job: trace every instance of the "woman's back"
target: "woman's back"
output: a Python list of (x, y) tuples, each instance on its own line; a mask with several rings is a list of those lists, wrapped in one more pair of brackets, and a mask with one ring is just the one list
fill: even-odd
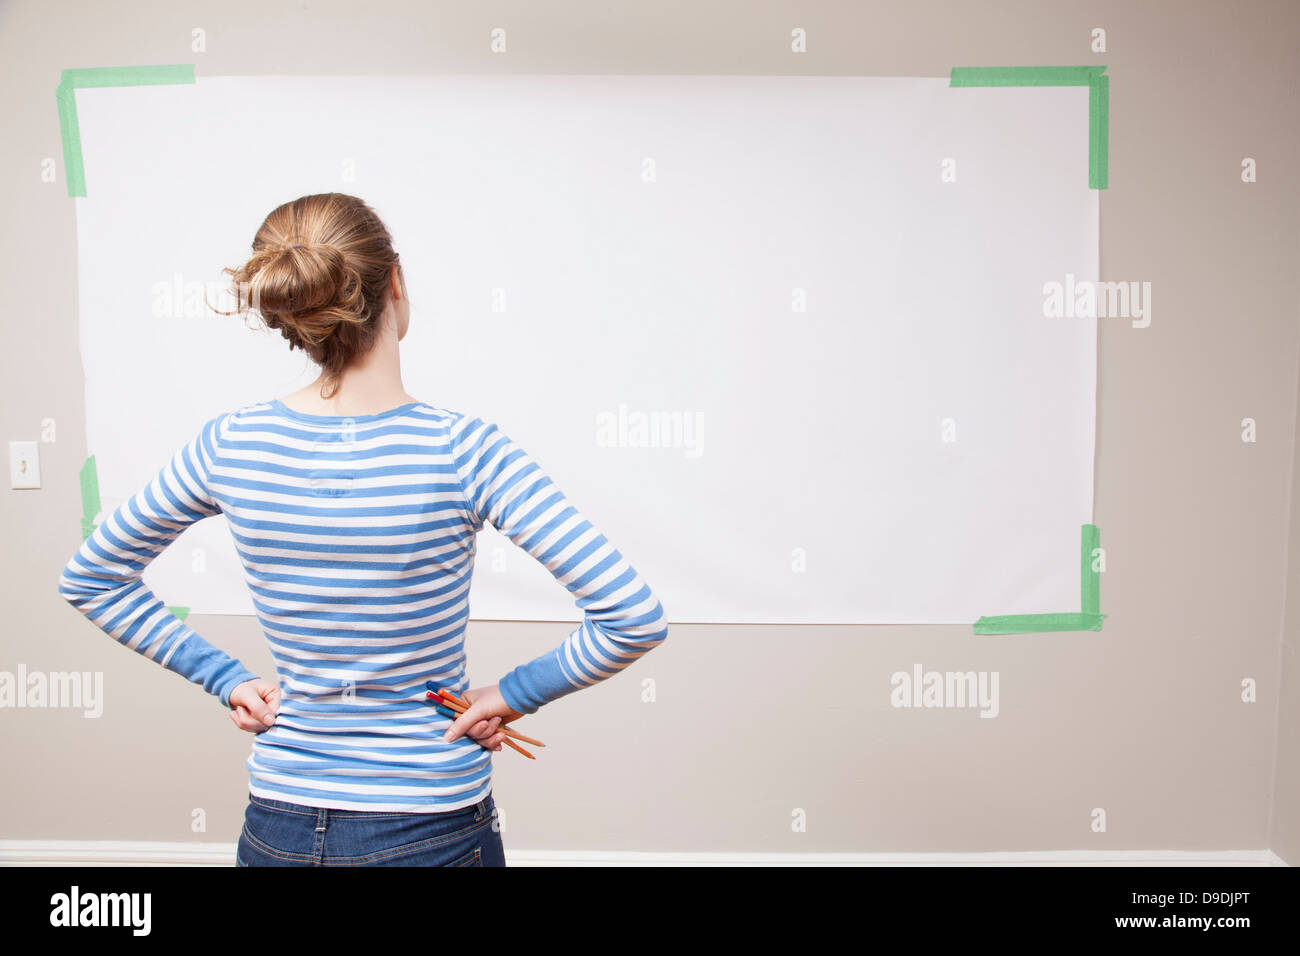
[(282, 697), (275, 723), (255, 738), (247, 764), (252, 794), (309, 806), (400, 812), (446, 811), (476, 803), (490, 791), (491, 753), (472, 739), (442, 740), (449, 723), (425, 698), (426, 680), (459, 693), (467, 687), (464, 637), (478, 530), (488, 521), (540, 561), (573, 593), (585, 619), (560, 646), (503, 676), (499, 687), (509, 706), (522, 713), (616, 673), (667, 637), (663, 609), (648, 587), (611, 544), (571, 506), (542, 469), (492, 423), (419, 402), (355, 418), (306, 414), (271, 399), (210, 420), (149, 486), (100, 525), (69, 563), (60, 582), (60, 593), (115, 637), (208, 688), (225, 702), (233, 686), (253, 675), (175, 618), (139, 580), (146, 562), (196, 519), (225, 513), (280, 679)]
[(464, 639), (475, 539), (450, 449), (450, 413), (424, 405), (404, 406), (385, 413), (349, 419), (307, 415), (276, 401), (242, 410), (227, 425), (209, 484), (228, 519), (255, 606), (281, 678), (282, 698), (275, 725), (256, 737), (248, 763), (252, 793), (312, 805), (312, 798), (331, 798), (331, 806), (390, 810), (449, 809), (482, 799), (491, 753), (466, 737), (447, 745), (440, 738), (448, 723), (425, 699), (425, 680), (459, 690), (465, 670)]

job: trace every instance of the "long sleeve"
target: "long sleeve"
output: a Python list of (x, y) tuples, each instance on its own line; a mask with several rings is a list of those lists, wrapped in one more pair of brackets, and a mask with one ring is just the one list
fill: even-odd
[(229, 707), (229, 693), (240, 683), (257, 677), (237, 660), (206, 641), (168, 609), (141, 580), (147, 564), (191, 524), (222, 511), (208, 489), (208, 475), (217, 450), (223, 415), (206, 422), (199, 434), (181, 449), (149, 484), (115, 510), (87, 538), (65, 566), (57, 585), (60, 595), (115, 640), (196, 683)]
[(555, 699), (615, 675), (668, 637), (664, 609), (639, 575), (601, 533), (575, 509), (536, 462), (491, 423), (461, 415), (449, 428), (455, 463), (476, 532), (486, 521), (539, 561), (572, 594), (584, 619), (558, 647), (510, 671), (499, 682), (500, 693), (512, 709), (528, 715)]

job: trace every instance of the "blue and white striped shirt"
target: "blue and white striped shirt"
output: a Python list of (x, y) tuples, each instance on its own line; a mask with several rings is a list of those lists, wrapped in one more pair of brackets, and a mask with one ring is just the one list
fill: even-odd
[(255, 737), (246, 765), (252, 794), (316, 807), (397, 812), (443, 812), (477, 803), (491, 790), (491, 753), (469, 737), (447, 744), (442, 736), (450, 722), (425, 698), (426, 680), (462, 693), (468, 687), (464, 641), (477, 532), (487, 521), (544, 565), (573, 595), (584, 619), (558, 647), (508, 672), (498, 683), (508, 706), (528, 715), (554, 699), (611, 676), (667, 638), (663, 606), (618, 550), (574, 508), (541, 468), (491, 422), (421, 403), (351, 418), (305, 414), (272, 399), (213, 418), (146, 487), (101, 522), (69, 561), (60, 578), (59, 593), (113, 638), (205, 688), (228, 706), (232, 688), (257, 676), (178, 619), (142, 581), (143, 568), (190, 524), (219, 513), (226, 515), (279, 676), (282, 698), (275, 724)]

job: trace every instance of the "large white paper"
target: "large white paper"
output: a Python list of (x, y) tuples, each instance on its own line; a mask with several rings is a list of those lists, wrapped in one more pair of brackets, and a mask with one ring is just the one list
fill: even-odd
[[(695, 76), (393, 76), (387, 77), (200, 77), (195, 84), (76, 90), (88, 193), (77, 202), (81, 347), (86, 376), (87, 427), (106, 512), (137, 491), (208, 418), (246, 403), (282, 396), (313, 380), (317, 371), (275, 332), (252, 331), (193, 302), (167, 303), (164, 288), (207, 283), (211, 300), (229, 309), (221, 268), (243, 262), (258, 224), (275, 205), (312, 192), (342, 191), (364, 197), (388, 223), (404, 265), (414, 313), (402, 355), (406, 389), (426, 402), (491, 419), (531, 454), (652, 585), (672, 622), (969, 623), (981, 615), (1078, 610), (1080, 526), (1092, 519), (1097, 320), (1044, 316), (1044, 284), (1098, 278), (1098, 192), (1087, 187), (1087, 88), (950, 88), (946, 78)], [(253, 613), (224, 517), (198, 523), (150, 566), (145, 579), (165, 601), (201, 612)], [(476, 618), (577, 620), (569, 594), (532, 558), (486, 528), (470, 603)], [(677, 414), (691, 429), (658, 446), (637, 445), (636, 416)], [(957, 182), (942, 182), (945, 159), (955, 164)]]

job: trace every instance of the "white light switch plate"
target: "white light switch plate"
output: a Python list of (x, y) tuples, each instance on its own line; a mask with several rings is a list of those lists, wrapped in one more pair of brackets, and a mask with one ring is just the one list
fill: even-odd
[(11, 476), (11, 488), (17, 489), (30, 488), (40, 488), (39, 457), (38, 442), (34, 441), (9, 441)]

